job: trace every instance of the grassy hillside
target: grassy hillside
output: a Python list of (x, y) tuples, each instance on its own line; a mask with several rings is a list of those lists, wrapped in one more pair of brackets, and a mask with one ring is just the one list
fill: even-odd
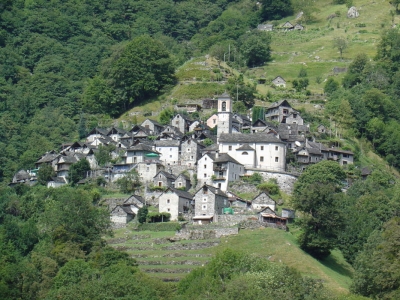
[[(334, 291), (347, 293), (351, 280), (353, 270), (350, 265), (345, 262), (339, 251), (333, 251), (332, 255), (322, 262), (318, 261), (298, 248), (295, 237), (292, 233), (269, 228), (254, 230), (241, 230), (239, 235), (215, 240), (182, 241), (171, 243), (166, 239), (173, 236), (175, 232), (152, 232), (148, 231), (136, 232), (131, 231), (128, 225), (128, 229), (124, 228), (115, 230), (115, 237), (111, 240), (112, 246), (125, 251), (137, 260), (141, 269), (153, 276), (167, 280), (179, 280), (191, 270), (206, 263), (212, 255), (227, 248), (241, 250), (262, 257), (267, 257), (272, 261), (279, 263), (284, 263), (294, 268), (304, 275), (323, 280), (326, 286)], [(219, 245), (196, 250), (175, 250), (171, 251), (168, 247), (179, 245), (196, 244), (204, 243), (219, 243)], [(118, 238), (126, 238), (126, 242), (122, 242)]]

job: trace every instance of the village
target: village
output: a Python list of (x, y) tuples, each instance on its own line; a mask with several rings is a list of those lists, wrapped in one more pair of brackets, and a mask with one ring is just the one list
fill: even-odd
[[(285, 228), (289, 219), (294, 218), (294, 211), (282, 207), (280, 214), (276, 213), (276, 202), (264, 191), (253, 199), (242, 199), (229, 190), (230, 185), (256, 173), (266, 178), (272, 177), (293, 183), (301, 172), (309, 165), (324, 160), (335, 160), (341, 165), (353, 164), (353, 152), (326, 146), (317, 142), (309, 126), (286, 99), (273, 103), (265, 110), (265, 120), (251, 120), (250, 117), (232, 112), (232, 99), (226, 92), (216, 99), (207, 100), (207, 105), (217, 108), (217, 112), (204, 121), (192, 119), (190, 114), (201, 109), (198, 105), (185, 105), (186, 114), (178, 113), (172, 118), (170, 125), (164, 126), (156, 121), (147, 119), (141, 125), (135, 125), (128, 131), (115, 127), (109, 129), (95, 128), (87, 135), (86, 140), (62, 145), (59, 152), (53, 151), (46, 153), (36, 162), (35, 169), (26, 171), (21, 169), (14, 177), (10, 186), (23, 183), (32, 185), (36, 182), (38, 170), (45, 165), (51, 165), (56, 175), (46, 183), (48, 187), (56, 188), (68, 184), (70, 166), (85, 158), (88, 161), (91, 169), (78, 184), (84, 184), (90, 178), (102, 177), (109, 182), (114, 182), (135, 172), (144, 188), (122, 202), (110, 208), (111, 221), (117, 224), (125, 224), (132, 220), (143, 206), (150, 205), (157, 207), (159, 212), (169, 214), (170, 221), (185, 220), (194, 224), (218, 223), (224, 215), (231, 215), (231, 222), (239, 222), (251, 218), (267, 226)], [(99, 148), (113, 144), (112, 156), (119, 161), (100, 168), (95, 156)], [(326, 133), (328, 129), (320, 125), (316, 134)], [(295, 158), (295, 164), (288, 164), (289, 152)], [(283, 183), (277, 180), (278, 185)]]

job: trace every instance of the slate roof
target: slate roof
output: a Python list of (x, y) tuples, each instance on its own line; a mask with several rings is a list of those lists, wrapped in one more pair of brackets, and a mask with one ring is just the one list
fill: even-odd
[(177, 189), (170, 187), (167, 190), (169, 189), (175, 193), (180, 197), (192, 200), (193, 199), (193, 195), (188, 192)]
[(88, 134), (88, 136), (94, 134), (100, 134), (106, 136), (109, 131), (110, 130), (105, 129), (107, 128), (102, 128), (96, 127), (92, 129)]
[(330, 149), (328, 148), (324, 145), (322, 143), (310, 142), (308, 141), (307, 143), (309, 147), (315, 148), (316, 149), (320, 149), (322, 151), (327, 151)]
[(217, 156), (214, 160), (214, 163), (218, 163), (231, 162), (236, 164), (240, 164), (241, 166), (241, 163), (240, 163), (230, 156), (229, 154), (223, 153), (224, 154), (219, 154), (218, 157)]
[[(222, 197), (227, 197), (228, 199), (228, 195), (220, 190), (220, 189), (214, 187), (209, 185), (206, 185), (209, 190), (213, 193), (217, 195), (224, 196)], [(202, 186), (201, 190), (203, 188)]]
[(361, 169), (361, 176), (367, 176), (371, 174), (373, 172), (367, 167), (365, 167)]
[(59, 154), (55, 153), (47, 153), (39, 159), (36, 163), (44, 163), (51, 162), (59, 156)]
[(136, 214), (131, 210), (130, 206), (126, 206), (122, 205), (121, 207), (123, 211), (124, 211), (128, 214), (132, 215)]
[(56, 164), (62, 164), (64, 163), (69, 164), (67, 163), (71, 164), (76, 163), (78, 161), (75, 157), (71, 156), (63, 156), (59, 158), (61, 159), (59, 160), (63, 159), (63, 162), (60, 162), (60, 161)]
[(140, 202), (144, 204), (145, 204), (146, 200), (145, 202), (144, 198), (139, 195), (133, 195), (131, 196), (124, 201), (124, 204), (131, 204), (129, 203), (128, 203), (131, 198), (135, 198), (136, 199)]
[[(278, 107), (285, 103), (286, 105), (287, 103), (288, 107), (291, 107), (287, 100), (283, 99), (285, 100), (281, 100), (277, 102), (272, 103), (268, 108), (269, 109), (273, 108)], [(281, 77), (283, 79), (281, 76), (277, 76), (275, 79), (279, 77)]]
[(307, 148), (309, 147), (306, 148), (309, 153), (311, 154), (318, 155), (322, 155), (321, 151), (319, 149), (313, 148)]
[(19, 181), (30, 179), (30, 176), (28, 172), (24, 170), (19, 170), (14, 176), (12, 182), (15, 183)]
[(215, 143), (201, 150), (204, 151), (215, 151), (219, 149), (219, 148), (218, 144)]
[(107, 136), (108, 135), (115, 133), (122, 134), (122, 135), (126, 133), (127, 131), (123, 129), (116, 127), (112, 127), (108, 132)]
[(66, 183), (65, 178), (63, 177), (52, 177), (51, 180), (52, 181), (56, 183)]
[(176, 178), (174, 175), (165, 171), (162, 170), (158, 172), (153, 178), (159, 177), (157, 176), (161, 174), (163, 175), (167, 178), (173, 180), (177, 179)]
[(255, 149), (250, 146), (250, 145), (246, 143), (244, 144), (240, 147), (235, 150), (237, 151), (254, 151)]
[(232, 134), (222, 133), (220, 136), (219, 141), (220, 143), (224, 142), (233, 143), (263, 143), (267, 142), (276, 143), (283, 143), (281, 140), (272, 134), (261, 133), (245, 134)]
[(155, 143), (156, 147), (179, 147), (180, 145), (180, 140), (156, 140)]
[(190, 180), (190, 178), (186, 175), (182, 173), (178, 175), (177, 178), (182, 177), (186, 180)]
[(133, 146), (127, 149), (127, 151), (144, 151), (156, 153), (160, 153), (154, 150), (153, 149), (150, 145), (146, 145), (146, 144), (141, 143), (135, 146)]

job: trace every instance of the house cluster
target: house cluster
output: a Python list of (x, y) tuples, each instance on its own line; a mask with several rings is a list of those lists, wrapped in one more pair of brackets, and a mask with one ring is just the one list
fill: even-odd
[[(216, 221), (224, 208), (231, 207), (232, 202), (227, 194), (229, 183), (240, 180), (244, 176), (260, 171), (287, 172), (286, 160), (288, 151), (292, 151), (300, 167), (305, 169), (307, 165), (326, 159), (338, 161), (341, 165), (352, 163), (354, 157), (351, 152), (325, 146), (321, 144), (310, 141), (310, 129), (299, 113), (285, 100), (273, 103), (267, 108), (263, 119), (252, 120), (247, 116), (232, 112), (232, 99), (225, 93), (217, 98), (217, 112), (204, 121), (194, 120), (186, 114), (179, 113), (174, 116), (169, 125), (163, 125), (153, 120), (147, 119), (139, 125), (135, 125), (129, 130), (113, 127), (108, 129), (96, 128), (89, 132), (85, 140), (62, 145), (60, 152), (53, 151), (46, 153), (36, 162), (35, 169), (28, 172), (21, 170), (15, 175), (11, 184), (34, 182), (39, 168), (46, 164), (52, 167), (56, 175), (48, 183), (48, 187), (57, 187), (67, 183), (70, 167), (80, 160), (85, 159), (89, 162), (91, 169), (85, 177), (103, 176), (107, 181), (115, 181), (135, 170), (143, 184), (164, 190), (159, 198), (159, 212), (169, 212), (172, 219), (177, 219), (181, 213), (194, 212), (193, 220), (200, 222)], [(126, 203), (115, 208), (115, 215), (133, 215), (143, 202), (140, 197), (133, 202)], [(110, 149), (114, 163), (99, 166), (96, 154), (105, 149)], [(187, 191), (191, 189), (198, 189), (194, 196)], [(196, 180), (197, 186), (191, 187)]]
[(285, 31), (291, 31), (296, 30), (300, 31), (304, 30), (304, 26), (298, 23), (294, 25), (288, 21), (283, 24), (284, 25), (278, 26), (274, 26), (274, 24), (259, 24), (257, 27), (258, 30), (263, 31), (272, 31), (276, 30)]

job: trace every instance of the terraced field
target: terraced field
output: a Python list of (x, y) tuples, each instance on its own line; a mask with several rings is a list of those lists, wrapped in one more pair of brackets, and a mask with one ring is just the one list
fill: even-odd
[(174, 241), (168, 240), (176, 234), (172, 231), (164, 232), (151, 232), (149, 231), (135, 232), (125, 228), (115, 230), (115, 238), (109, 239), (108, 242), (114, 248), (125, 251), (137, 260), (140, 269), (157, 277), (165, 281), (178, 281), (196, 267), (206, 264), (212, 255), (208, 249), (220, 245), (220, 239)]

